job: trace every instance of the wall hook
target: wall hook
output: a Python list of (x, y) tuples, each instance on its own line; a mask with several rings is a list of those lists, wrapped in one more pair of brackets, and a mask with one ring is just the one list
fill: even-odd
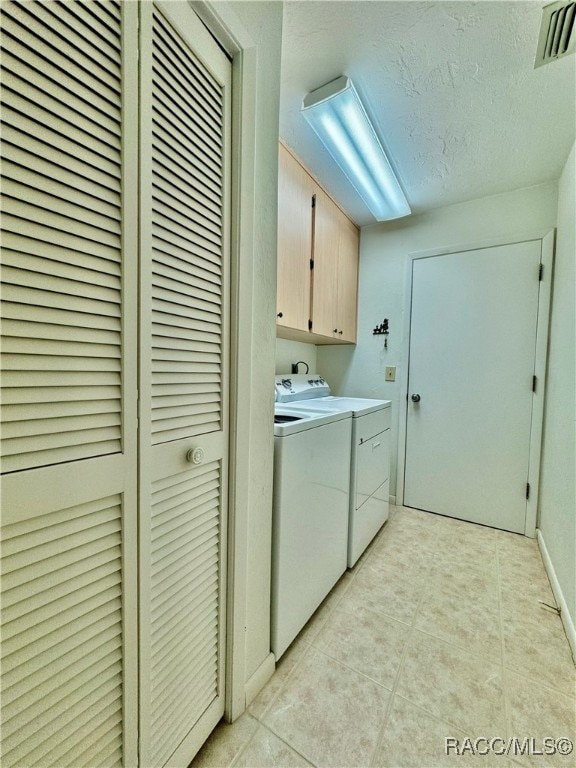
[(384, 348), (387, 349), (387, 339), (389, 332), (389, 322), (386, 317), (381, 324), (376, 326), (373, 330), (373, 335), (385, 335)]

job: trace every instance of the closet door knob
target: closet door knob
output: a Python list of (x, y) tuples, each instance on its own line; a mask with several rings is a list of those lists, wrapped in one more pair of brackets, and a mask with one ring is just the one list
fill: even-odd
[(205, 456), (203, 448), (198, 447), (190, 450), (186, 454), (186, 460), (190, 463), (195, 465), (199, 465), (203, 463)]

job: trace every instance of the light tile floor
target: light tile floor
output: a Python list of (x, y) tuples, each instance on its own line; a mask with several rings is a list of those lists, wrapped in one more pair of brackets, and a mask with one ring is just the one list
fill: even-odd
[[(537, 749), (543, 737), (576, 739), (575, 668), (559, 615), (540, 603), (555, 604), (535, 540), (406, 508), (397, 508), (355, 568), (345, 574), (279, 662), (275, 674), (241, 718), (231, 725), (220, 724), (192, 764), (193, 768), (287, 768), (305, 766), (352, 768), (356, 766), (439, 768), (541, 766), (576, 766), (576, 755), (539, 756), (524, 754), (497, 755), (445, 754), (445, 738), (463, 739), (532, 738)], [(495, 742), (498, 751), (504, 742)]]

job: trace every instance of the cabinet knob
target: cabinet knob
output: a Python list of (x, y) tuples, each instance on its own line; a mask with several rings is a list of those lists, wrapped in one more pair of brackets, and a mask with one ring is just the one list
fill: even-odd
[(340, 330), (338, 331), (339, 335), (341, 335), (344, 333), (342, 332), (344, 331)]
[(334, 330), (333, 328), (333, 333), (337, 333), (338, 331), (338, 330), (336, 327)]
[(415, 393), (411, 395), (411, 400), (415, 403), (416, 403), (420, 402), (421, 398), (420, 394), (416, 393)]
[(195, 465), (199, 465), (203, 463), (205, 456), (204, 450), (200, 447), (198, 447), (189, 450), (186, 454), (186, 460), (190, 463)]
[(277, 313), (277, 317), (280, 318), (284, 317), (283, 316), (283, 314), (284, 313), (281, 312)]

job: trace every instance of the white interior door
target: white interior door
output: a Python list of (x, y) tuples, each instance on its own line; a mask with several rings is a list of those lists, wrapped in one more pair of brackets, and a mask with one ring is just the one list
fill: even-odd
[(140, 475), (140, 704), (140, 764), (144, 766), (186, 766), (224, 712), (224, 652), (228, 413), (228, 311), (231, 64), (186, 2), (140, 3), (141, 83), (149, 85), (141, 91), (141, 206)]
[(122, 119), (134, 113), (125, 58), (136, 55), (132, 3), (102, 2), (76, 3), (6, 2), (2, 4), (2, 249), (2, 766), (134, 766), (137, 758), (136, 569), (136, 303), (135, 238), (122, 227), (134, 208), (131, 159), (133, 139), (124, 132)]
[(525, 524), (538, 305), (541, 240), (415, 259), (413, 270), (404, 496), (405, 505), (524, 534)]

